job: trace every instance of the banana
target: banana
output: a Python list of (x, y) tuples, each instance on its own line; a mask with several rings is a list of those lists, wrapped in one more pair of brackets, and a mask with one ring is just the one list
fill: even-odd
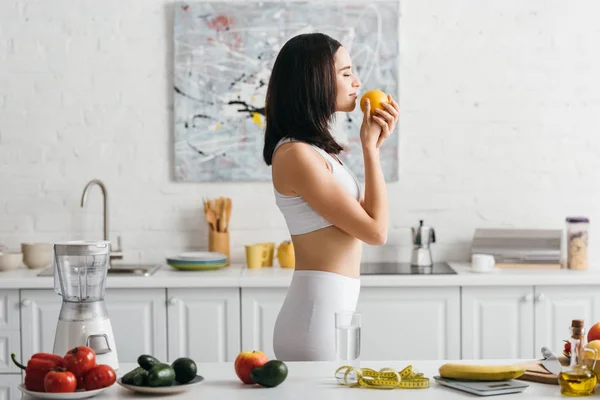
[(440, 376), (447, 378), (486, 381), (500, 381), (514, 379), (520, 377), (525, 373), (525, 369), (521, 366), (515, 365), (481, 365), (453, 364), (450, 363), (442, 365), (439, 369)]

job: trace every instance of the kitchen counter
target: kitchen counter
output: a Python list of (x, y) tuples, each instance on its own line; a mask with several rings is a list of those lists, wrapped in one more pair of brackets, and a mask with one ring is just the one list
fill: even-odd
[[(489, 273), (473, 273), (467, 263), (449, 263), (458, 274), (452, 275), (366, 275), (361, 277), (361, 287), (433, 287), (456, 286), (520, 286), (543, 285), (600, 285), (600, 271), (593, 269), (585, 271), (561, 270), (532, 270), (499, 269)], [(214, 271), (178, 271), (167, 265), (162, 266), (158, 271), (149, 277), (110, 275), (107, 279), (107, 288), (191, 288), (214, 287), (288, 287), (293, 273), (293, 269), (274, 267), (255, 269), (248, 269), (238, 264)], [(53, 277), (37, 277), (41, 270), (30, 270), (23, 267), (14, 271), (0, 272), (0, 289), (43, 289), (52, 288), (54, 284)]]
[[(257, 385), (246, 385), (241, 383), (235, 374), (232, 362), (224, 363), (198, 363), (198, 374), (204, 377), (205, 381), (195, 385), (186, 392), (167, 396), (173, 399), (282, 399), (288, 400), (309, 398), (314, 399), (343, 400), (366, 399), (441, 399), (448, 400), (474, 398), (474, 395), (439, 385), (433, 378), (437, 373), (439, 366), (448, 361), (414, 361), (363, 362), (362, 366), (377, 369), (388, 367), (399, 369), (411, 365), (430, 379), (430, 387), (425, 389), (409, 389), (377, 390), (345, 387), (337, 383), (333, 376), (336, 369), (336, 364), (327, 362), (286, 362), (289, 372), (286, 381), (274, 388), (263, 388)], [(502, 398), (529, 399), (560, 398), (560, 389), (558, 385), (554, 385), (525, 382), (530, 385), (523, 393), (503, 395)], [(101, 399), (138, 399), (144, 397), (116, 384), (94, 398)], [(503, 364), (520, 362), (525, 360), (477, 360), (477, 364)], [(122, 364), (117, 375), (121, 376), (138, 365), (135, 364)], [(450, 361), (464, 364), (467, 361)]]

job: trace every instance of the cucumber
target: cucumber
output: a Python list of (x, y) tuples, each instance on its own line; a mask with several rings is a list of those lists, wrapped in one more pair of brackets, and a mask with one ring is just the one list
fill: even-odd
[(132, 384), (136, 386), (147, 386), (148, 384), (148, 371), (142, 369), (142, 371), (137, 374), (133, 377), (133, 382)]
[(175, 377), (176, 377), (174, 369), (170, 365), (162, 363), (154, 365), (148, 372), (147, 382), (149, 386), (153, 387), (170, 386), (175, 382)]
[(139, 366), (148, 371), (155, 365), (160, 363), (160, 361), (154, 357), (150, 355), (149, 355), (144, 354), (139, 356), (137, 360), (139, 365)]
[(140, 372), (145, 370), (141, 367), (136, 367), (136, 368), (132, 370), (125, 374), (122, 378), (122, 382), (125, 384), (132, 384), (133, 380), (133, 377)]
[(188, 383), (196, 377), (197, 367), (195, 363), (191, 358), (182, 357), (175, 360), (171, 365), (175, 372), (176, 376), (175, 380), (179, 383), (184, 384)]

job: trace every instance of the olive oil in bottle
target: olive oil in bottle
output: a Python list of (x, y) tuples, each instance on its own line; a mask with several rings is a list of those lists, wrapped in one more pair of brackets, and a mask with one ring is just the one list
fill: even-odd
[(572, 320), (571, 331), (571, 352), (570, 365), (562, 370), (558, 378), (561, 389), (561, 394), (565, 396), (579, 397), (592, 395), (597, 382), (597, 378), (595, 372), (589, 368), (584, 362), (584, 352), (588, 351), (593, 352), (595, 357), (595, 350), (587, 349), (583, 348), (584, 333), (583, 320)]

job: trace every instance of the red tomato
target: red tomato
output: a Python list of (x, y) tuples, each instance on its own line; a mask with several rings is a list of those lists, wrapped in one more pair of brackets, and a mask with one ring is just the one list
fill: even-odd
[(78, 377), (77, 378), (77, 389), (84, 389), (84, 376), (80, 376)]
[(78, 346), (68, 351), (64, 357), (66, 365), (66, 369), (71, 372), (77, 377), (83, 376), (89, 370), (96, 365), (96, 357), (95, 353), (91, 348), (83, 346)]
[(571, 343), (568, 341), (564, 341), (565, 343), (564, 347), (564, 351), (568, 354), (570, 354), (571, 350)]
[(46, 392), (53, 393), (65, 393), (74, 392), (76, 388), (77, 384), (77, 379), (73, 373), (60, 368), (59, 370), (54, 370), (47, 373), (44, 378), (44, 388)]
[(105, 364), (101, 364), (94, 367), (87, 372), (84, 376), (84, 390), (94, 390), (99, 389), (110, 386), (114, 384), (116, 380), (116, 374), (114, 370), (110, 366)]

